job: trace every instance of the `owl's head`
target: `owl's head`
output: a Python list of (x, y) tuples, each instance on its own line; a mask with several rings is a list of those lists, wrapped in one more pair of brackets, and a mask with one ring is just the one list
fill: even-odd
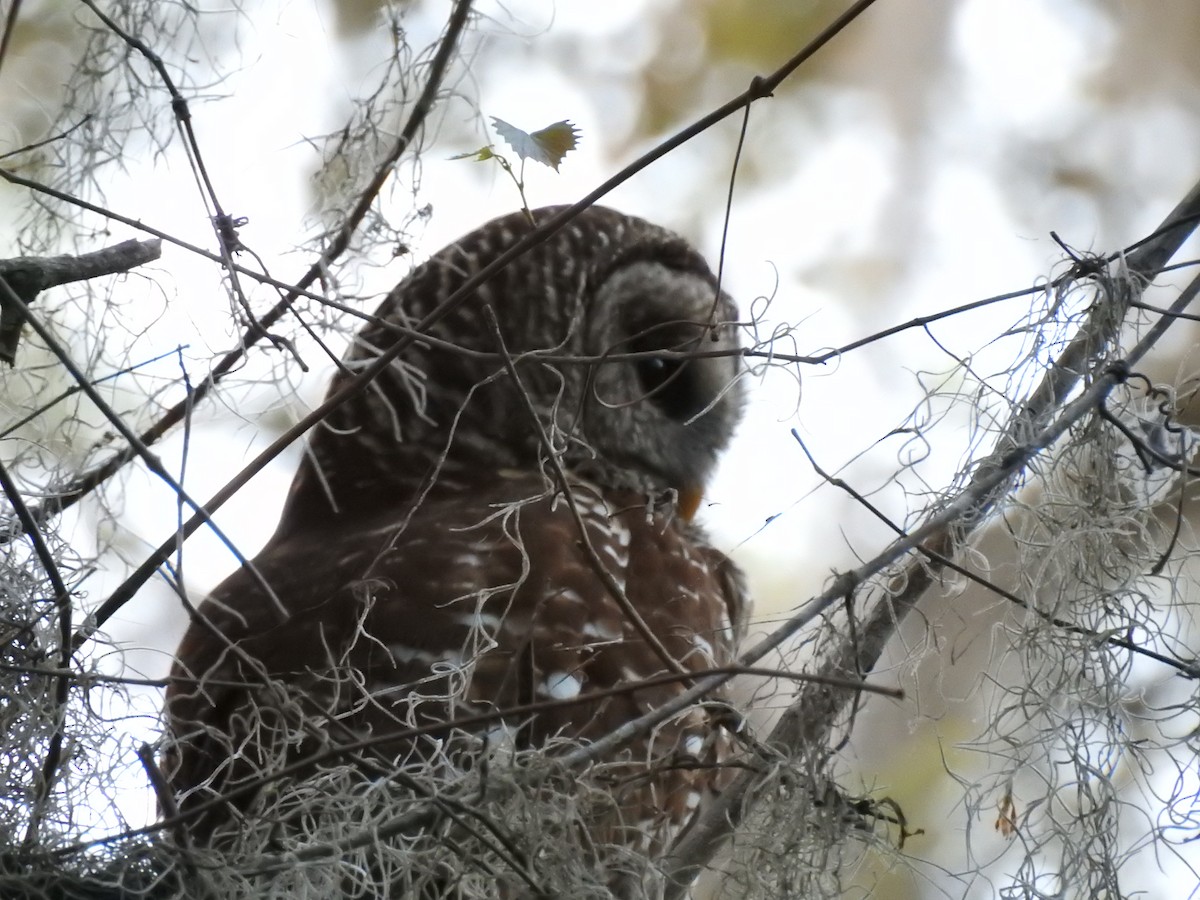
[[(595, 206), (498, 273), (424, 333), (434, 340), (413, 344), (367, 391), (335, 412), (311, 440), (309, 454), (293, 488), (290, 506), (312, 504), (314, 491), (325, 494), (325, 510), (394, 502), (440, 480), (447, 484), (492, 477), (501, 469), (545, 467), (547, 438), (567, 469), (604, 487), (650, 493), (677, 492), (682, 513), (690, 515), (739, 418), (742, 405), (735, 308), (698, 252), (679, 236), (643, 220)], [(522, 213), (496, 219), (434, 255), (393, 290), (346, 359), (352, 373), (421, 321), (468, 279), (533, 229)], [(554, 207), (533, 211), (535, 221), (542, 222), (561, 210)], [(337, 391), (349, 375), (337, 375), (330, 391)], [(535, 428), (528, 407), (535, 409), (541, 428)], [(505, 356), (515, 365), (516, 381), (510, 375)]]

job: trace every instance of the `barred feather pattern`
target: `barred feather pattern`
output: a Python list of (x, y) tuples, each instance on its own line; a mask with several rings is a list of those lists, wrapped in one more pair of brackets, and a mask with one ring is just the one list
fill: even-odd
[[(734, 308), (697, 252), (676, 234), (598, 206), (509, 266), (427, 330), (368, 388), (338, 408), (312, 437), (274, 535), (248, 568), (234, 573), (201, 604), (181, 645), (167, 698), (168, 746), (165, 762), (191, 844), (234, 840), (282, 776), (300, 781), (327, 764), (354, 762), (371, 781), (485, 753), (494, 766), (498, 750), (574, 746), (595, 740), (678, 696), (692, 682), (686, 675), (732, 664), (748, 610), (739, 572), (691, 520), (689, 498), (698, 497), (741, 412)], [(625, 743), (592, 771), (611, 799), (583, 814), (593, 866), (617, 896), (653, 895), (652, 878), (615, 875), (630, 854), (644, 856), (649, 866), (728, 778), (735, 745), (717, 695)], [(524, 215), (495, 220), (436, 255), (396, 287), (357, 338), (345, 361), (351, 373), (413, 328), (473, 274), (530, 231)], [(503, 338), (498, 342), (482, 309), (492, 307)], [(681, 360), (680, 352), (728, 350)], [(557, 473), (565, 470), (573, 509)], [(301, 814), (280, 829), (303, 828)], [(350, 376), (338, 374), (331, 394)]]

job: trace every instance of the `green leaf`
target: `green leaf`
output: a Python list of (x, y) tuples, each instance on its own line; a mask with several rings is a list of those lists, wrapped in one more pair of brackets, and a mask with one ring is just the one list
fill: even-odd
[(471, 159), (477, 161), (485, 161), (496, 156), (492, 149), (492, 145), (488, 145), (476, 150), (453, 155), (448, 159), (452, 160)]
[(492, 122), (497, 134), (509, 144), (521, 159), (531, 159), (558, 171), (565, 154), (577, 147), (579, 132), (569, 120), (563, 120), (531, 133), (522, 130), (494, 116)]

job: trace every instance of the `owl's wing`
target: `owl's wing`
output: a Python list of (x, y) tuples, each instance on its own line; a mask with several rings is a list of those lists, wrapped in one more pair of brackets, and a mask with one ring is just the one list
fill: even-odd
[(744, 575), (740, 568), (725, 554), (707, 544), (706, 538), (699, 534), (696, 538), (697, 552), (704, 556), (710, 569), (713, 573), (726, 607), (729, 620), (733, 631), (732, 648), (736, 651), (745, 637), (748, 629), (752, 606)]
[[(254, 562), (286, 608), (281, 612), (243, 570), (215, 591), (180, 646), (176, 675), (198, 679), (171, 685), (166, 706), (177, 743), (167, 759), (185, 810), (236, 788), (245, 788), (232, 807), (246, 808), (265, 776), (321, 751), (371, 738), (373, 745), (356, 752), (384, 770), (481, 751), (469, 734), (510, 742), (517, 751), (559, 740), (593, 741), (679, 696), (688, 680), (661, 680), (668, 669), (593, 568), (599, 559), (644, 623), (685, 671), (730, 664), (745, 617), (740, 577), (728, 559), (690, 534), (624, 498), (610, 505), (595, 491), (581, 505), (595, 560), (582, 547), (577, 523), (564, 504), (545, 495), (540, 475), (529, 474), (431, 498), (411, 519), (331, 522), (325, 529), (269, 545)], [(647, 734), (630, 740), (600, 768), (612, 784), (612, 807), (595, 834), (599, 840), (662, 846), (712, 787), (728, 751), (704, 709), (685, 710)], [(415, 739), (412, 728), (435, 729)]]

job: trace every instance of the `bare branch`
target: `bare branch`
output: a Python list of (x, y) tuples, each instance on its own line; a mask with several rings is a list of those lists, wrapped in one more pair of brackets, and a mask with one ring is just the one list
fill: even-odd
[[(1132, 289), (1129, 276), (1119, 273), (1104, 280), (1113, 289), (1101, 296), (1074, 339), (1047, 372), (1037, 389), (1000, 437), (993, 452), (977, 466), (969, 485), (929, 516), (925, 524), (853, 575), (846, 587), (852, 588), (914, 548), (927, 545), (938, 554), (950, 555), (955, 544), (967, 541), (1036, 455), (1045, 450), (1075, 422), (1092, 412), (1124, 374), (1103, 363), (1100, 372), (1093, 368), (1111, 342), (1115, 340), (1130, 298), (1121, 294)], [(893, 634), (936, 578), (938, 566), (916, 555), (897, 576), (903, 592), (881, 597), (860, 628), (856, 640), (842, 643), (817, 668), (822, 676), (857, 677), (872, 670)], [(663, 862), (668, 876), (668, 900), (682, 897), (698, 873), (759, 801), (755, 790), (764, 783), (761, 775), (745, 772), (706, 811)], [(784, 753), (822, 748), (845, 707), (858, 696), (853, 692), (840, 692), (818, 687), (802, 690), (764, 742)], [(1141, 281), (1143, 291), (1195, 227), (1200, 215), (1200, 182), (1165, 220), (1153, 238), (1126, 259), (1130, 274)], [(778, 645), (812, 617), (814, 606), (828, 606), (848, 589), (805, 604), (804, 612), (742, 657), (745, 663), (761, 657), (764, 645)], [(1140, 359), (1176, 319), (1165, 315), (1125, 358), (1130, 365)], [(1200, 276), (1172, 304), (1172, 313), (1189, 306), (1200, 286)], [(1086, 374), (1091, 382), (1082, 395), (1064, 407), (1067, 398)]]
[[(31, 304), (40, 292), (51, 287), (125, 272), (161, 257), (161, 240), (153, 239), (143, 241), (129, 240), (101, 250), (79, 255), (63, 255), (52, 257), (22, 257), (0, 260), (0, 277), (4, 278), (26, 305)], [(21, 310), (0, 295), (0, 360), (12, 366), (25, 317)]]

